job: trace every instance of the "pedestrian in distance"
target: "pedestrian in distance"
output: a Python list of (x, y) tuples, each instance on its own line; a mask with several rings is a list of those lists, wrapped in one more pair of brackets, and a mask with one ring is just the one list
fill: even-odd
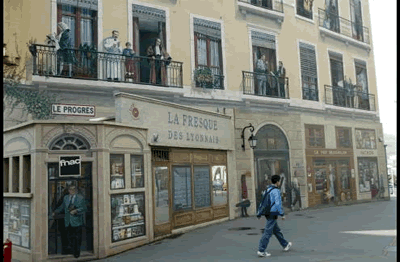
[(257, 218), (260, 219), (263, 214), (266, 218), (266, 225), (262, 236), (260, 240), (257, 255), (260, 257), (267, 257), (272, 255), (266, 251), (270, 239), (273, 233), (274, 234), (285, 251), (289, 251), (289, 250), (293, 243), (287, 241), (284, 237), (279, 227), (277, 222), (278, 216), (281, 216), (284, 221), (285, 217), (282, 205), (281, 193), (279, 189), (281, 181), (281, 177), (278, 175), (274, 175), (270, 178), (272, 183), (263, 193), (262, 200), (257, 211)]

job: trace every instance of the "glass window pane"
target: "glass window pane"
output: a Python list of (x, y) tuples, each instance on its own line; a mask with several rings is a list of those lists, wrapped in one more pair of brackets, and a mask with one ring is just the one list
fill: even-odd
[(162, 166), (154, 168), (155, 176), (155, 223), (158, 224), (164, 223), (169, 221), (169, 207), (168, 202), (169, 204), (168, 197), (169, 197), (168, 190), (168, 175), (169, 171), (167, 166)]
[(3, 205), (4, 209), (3, 212), (3, 235), (4, 239), (10, 239), (13, 245), (19, 246), (30, 249), (30, 200), (26, 199), (14, 199), (8, 198), (3, 200)]
[(217, 166), (212, 166), (212, 173), (213, 195), (213, 204), (214, 206), (219, 205), (225, 205), (228, 203), (227, 192), (228, 185), (227, 184), (227, 179), (226, 166), (224, 165), (215, 165)]
[(317, 191), (321, 191), (327, 188), (327, 181), (326, 168), (316, 168), (315, 170), (314, 168), (315, 174), (315, 179), (316, 189)]
[(125, 171), (124, 166), (124, 156), (123, 154), (117, 155), (112, 155), (114, 154), (110, 155), (110, 161), (111, 189), (121, 189), (125, 188), (125, 179), (124, 175)]
[(82, 18), (81, 21), (81, 43), (82, 45), (86, 44), (90, 46), (93, 42), (93, 23), (91, 19), (86, 19)]
[(195, 206), (196, 208), (203, 207), (207, 207), (211, 205), (210, 186), (210, 170), (209, 166), (195, 166), (194, 169), (194, 192)]
[(64, 16), (63, 14), (62, 18), (62, 22), (63, 22), (67, 25), (70, 30), (69, 34), (70, 38), (70, 44), (71, 48), (75, 46), (75, 18), (70, 16)]
[(144, 173), (143, 160), (143, 156), (133, 155), (131, 155), (131, 182), (132, 188), (139, 188), (144, 187)]
[(192, 205), (191, 198), (192, 200), (191, 191), (192, 193), (191, 186), (191, 168), (186, 166), (174, 166), (173, 169), (173, 190), (174, 194), (173, 201), (174, 199), (173, 206), (173, 210), (191, 209)]
[(144, 193), (136, 193), (132, 194), (120, 194), (111, 196), (111, 204), (112, 238), (112, 242), (115, 242), (145, 235), (145, 204)]
[(378, 182), (379, 184), (378, 178), (377, 159), (375, 158), (358, 158), (359, 186), (360, 193), (361, 192), (367, 192), (371, 191), (373, 198), (377, 193), (378, 188), (379, 190)]

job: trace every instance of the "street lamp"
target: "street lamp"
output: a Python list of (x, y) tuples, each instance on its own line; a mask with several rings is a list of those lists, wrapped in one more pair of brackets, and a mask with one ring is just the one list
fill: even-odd
[(241, 136), (242, 140), (242, 148), (244, 152), (245, 150), (245, 146), (244, 131), (248, 128), (250, 128), (251, 134), (248, 140), (251, 148), (254, 149), (256, 147), (257, 141), (256, 137), (253, 135), (254, 129), (254, 128), (251, 123), (249, 125), (243, 128)]

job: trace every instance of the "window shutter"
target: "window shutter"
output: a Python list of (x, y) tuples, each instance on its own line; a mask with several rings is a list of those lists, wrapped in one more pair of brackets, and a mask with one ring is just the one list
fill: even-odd
[(301, 72), (302, 76), (310, 77), (315, 79), (315, 82), (317, 82), (317, 72), (316, 55), (314, 46), (303, 43), (300, 43), (300, 56)]

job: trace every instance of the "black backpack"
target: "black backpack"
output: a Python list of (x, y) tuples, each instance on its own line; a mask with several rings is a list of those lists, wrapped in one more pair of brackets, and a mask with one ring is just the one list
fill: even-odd
[(271, 214), (270, 212), (272, 207), (275, 205), (275, 202), (271, 204), (270, 192), (277, 188), (271, 188), (264, 193), (257, 212), (257, 217), (259, 217), (263, 215), (267, 216)]

